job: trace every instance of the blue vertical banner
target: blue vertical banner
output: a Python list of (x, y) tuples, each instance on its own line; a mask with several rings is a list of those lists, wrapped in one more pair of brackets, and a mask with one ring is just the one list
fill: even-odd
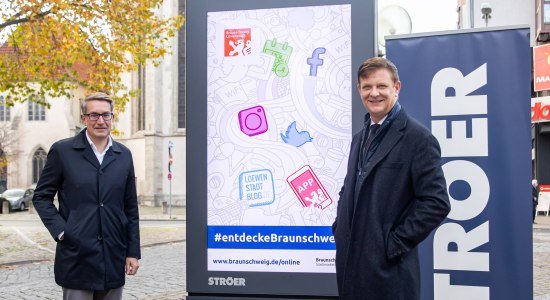
[(530, 60), (529, 28), (513, 27), (488, 30), (469, 30), (418, 36), (402, 36), (389, 39), (386, 43), (387, 55), (397, 66), (402, 84), (399, 100), (407, 112), (429, 128), (441, 145), (444, 171), (451, 201), (451, 211), (447, 219), (421, 246), (422, 284), (422, 299), (533, 299), (532, 246), (531, 165), (530, 90), (531, 67)]

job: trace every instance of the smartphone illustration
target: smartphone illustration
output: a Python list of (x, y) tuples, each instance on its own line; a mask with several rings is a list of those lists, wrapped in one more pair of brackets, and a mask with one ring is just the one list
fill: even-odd
[(305, 165), (287, 178), (287, 181), (303, 207), (308, 207), (312, 206), (320, 209), (324, 209), (332, 204), (332, 200), (322, 184), (309, 165)]

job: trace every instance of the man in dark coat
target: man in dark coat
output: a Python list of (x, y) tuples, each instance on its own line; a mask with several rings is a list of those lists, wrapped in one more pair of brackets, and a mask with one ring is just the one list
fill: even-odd
[[(47, 160), (34, 194), (33, 203), (44, 224), (57, 243), (54, 270), (56, 283), (63, 288), (64, 299), (121, 299), (126, 274), (132, 275), (137, 273), (140, 256), (139, 220), (133, 162), (131, 153), (128, 148), (110, 138), (110, 134), (113, 117), (113, 101), (106, 93), (93, 93), (83, 101), (81, 119), (87, 128), (74, 137), (62, 140), (53, 144), (47, 156)], [(57, 192), (60, 209), (54, 206), (53, 201)]]
[(341, 299), (386, 299), (390, 300), (408, 299), (420, 299), (420, 275), (417, 245), (429, 235), (446, 217), (450, 209), (446, 184), (442, 170), (439, 144), (431, 132), (405, 113), (397, 101), (399, 91), (401, 86), (395, 66), (388, 60), (376, 57), (366, 60), (358, 70), (358, 89), (363, 103), (368, 112), (365, 118), (365, 128), (353, 137), (350, 152), (347, 172), (338, 203), (337, 216), (332, 228), (336, 245), (336, 270), (339, 295)]

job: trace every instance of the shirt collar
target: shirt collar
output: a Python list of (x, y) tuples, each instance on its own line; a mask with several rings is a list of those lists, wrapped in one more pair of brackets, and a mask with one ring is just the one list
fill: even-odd
[(372, 118), (370, 123), (370, 125), (377, 124), (382, 125), (384, 121), (385, 121), (388, 116), (388, 114), (384, 116), (378, 123), (374, 123), (372, 120)]
[[(386, 119), (390, 116), (391, 121), (394, 119), (401, 109), (401, 105), (397, 100), (394, 105), (388, 114), (387, 114), (377, 123), (376, 124), (382, 125)], [(366, 113), (364, 117), (364, 126), (371, 125), (375, 124), (370, 117), (370, 113)]]
[[(99, 153), (99, 152), (96, 146), (93, 142), (89, 136), (87, 132), (87, 130), (85, 130), (85, 133), (87, 140), (94, 151), (95, 152)], [(112, 139), (110, 135), (107, 137), (109, 138), (108, 143), (106, 147), (103, 152), (104, 154), (112, 145)]]

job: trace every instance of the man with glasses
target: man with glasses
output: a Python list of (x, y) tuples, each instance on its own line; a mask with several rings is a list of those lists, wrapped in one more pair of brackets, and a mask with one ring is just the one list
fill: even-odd
[[(140, 255), (139, 219), (133, 162), (131, 153), (128, 148), (113, 140), (110, 135), (113, 118), (113, 101), (106, 93), (95, 93), (86, 97), (81, 107), (82, 111), (81, 121), (87, 128), (74, 137), (62, 140), (53, 144), (48, 154), (47, 161), (37, 185), (33, 199), (33, 203), (44, 224), (57, 243), (54, 270), (56, 283), (63, 287), (63, 299), (121, 299), (126, 274), (133, 275), (137, 273)], [(57, 192), (59, 204), (58, 208), (54, 207), (53, 200)]]

